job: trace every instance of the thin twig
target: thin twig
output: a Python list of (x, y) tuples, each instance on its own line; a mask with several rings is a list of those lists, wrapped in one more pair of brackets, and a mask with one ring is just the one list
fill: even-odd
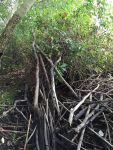
[(111, 138), (109, 125), (106, 117), (104, 112), (103, 111), (103, 115), (106, 123), (108, 135), (109, 141), (111, 144)]
[(29, 133), (31, 122), (31, 115), (30, 113), (28, 126), (27, 133), (25, 142), (24, 149), (25, 150), (26, 150), (27, 146)]
[[(84, 128), (81, 133), (81, 134), (78, 145), (77, 146), (77, 150), (80, 150), (82, 145), (82, 140), (83, 142), (84, 135), (86, 128)], [(90, 106), (89, 106), (85, 116), (85, 118), (89, 115), (91, 108)], [(90, 101), (92, 101), (92, 93), (90, 96)]]
[(30, 141), (34, 134), (36, 130), (37, 126), (36, 125), (33, 131), (29, 137), (27, 141), (27, 143)]
[(45, 75), (49, 88), (50, 88), (50, 83), (49, 79), (45, 66), (43, 59), (40, 53), (39, 55), (40, 61)]
[(87, 128), (91, 131), (99, 138), (103, 141), (109, 146), (111, 146), (109, 147), (113, 149), (113, 145), (110, 143), (105, 139), (92, 129), (89, 127)]

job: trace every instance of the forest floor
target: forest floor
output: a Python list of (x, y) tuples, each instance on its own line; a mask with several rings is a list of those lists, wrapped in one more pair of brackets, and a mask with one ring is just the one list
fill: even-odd
[[(33, 101), (33, 97), (29, 100), (26, 93), (26, 88), (24, 85), (20, 87), (12, 105), (8, 105), (4, 106), (1, 103), (0, 107), (2, 108), (0, 112), (1, 113), (0, 118), (0, 150), (30, 150), (34, 150), (38, 149), (38, 144), (41, 150), (75, 150), (75, 149), (80, 150), (113, 150), (113, 144), (112, 146), (113, 140), (113, 77), (109, 76), (105, 78), (97, 75), (94, 75), (84, 80), (74, 81), (70, 85), (76, 92), (77, 96), (75, 97), (72, 92), (65, 84), (61, 83), (56, 85), (56, 94), (58, 99), (58, 103), (60, 111), (58, 114), (57, 111), (53, 111), (48, 101), (46, 103), (43, 99), (43, 95), (39, 97), (40, 101), (38, 115), (34, 113), (33, 104), (31, 101), (32, 98)], [(45, 86), (43, 93), (47, 91)], [(12, 88), (9, 84), (8, 87)], [(51, 104), (54, 109), (53, 104)]]
[[(101, 75), (89, 75), (88, 79), (78, 80), (73, 80), (68, 77), (68, 82), (65, 76), (64, 78), (57, 67), (60, 60), (61, 62), (61, 56), (55, 63), (36, 45), (34, 40), (33, 44), (35, 65), (31, 65), (32, 67), (31, 72), (26, 72), (25, 69), (11, 73), (0, 75), (0, 84), (1, 93), (0, 98), (2, 101), (0, 104), (0, 150), (43, 150), (109, 150), (113, 149), (113, 84), (113, 78), (111, 74), (106, 75), (106, 77)], [(7, 104), (3, 102), (5, 101), (9, 102), (9, 95), (12, 102)], [(14, 97), (11, 97), (10, 90), (13, 90)]]

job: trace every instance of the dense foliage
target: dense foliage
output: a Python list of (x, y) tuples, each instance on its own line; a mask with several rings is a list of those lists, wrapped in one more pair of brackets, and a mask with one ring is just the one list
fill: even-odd
[[(112, 71), (113, 60), (112, 51), (113, 41), (112, 43), (113, 34), (112, 36), (113, 28), (113, 17), (112, 13), (113, 9), (113, 5), (110, 4), (110, 0), (61, 0), (37, 1), (32, 8), (17, 27), (15, 31), (14, 35), (10, 41), (6, 54), (3, 60), (3, 66), (4, 70), (13, 70), (25, 67), (26, 63), (26, 60), (29, 61), (30, 55), (33, 55), (32, 50), (32, 43), (33, 39), (32, 36), (32, 32), (35, 31), (36, 33), (38, 46), (39, 45), (51, 59), (57, 59), (62, 54), (62, 60), (59, 66), (60, 72), (68, 71), (71, 76), (78, 74), (82, 77), (90, 73), (108, 72)], [(13, 10), (18, 7), (19, 7), (22, 1), (11, 0), (9, 1), (5, 1), (0, 3), (1, 17), (1, 22), (5, 22), (1, 26), (1, 32), (5, 24), (15, 11), (11, 11), (11, 6), (13, 6)]]

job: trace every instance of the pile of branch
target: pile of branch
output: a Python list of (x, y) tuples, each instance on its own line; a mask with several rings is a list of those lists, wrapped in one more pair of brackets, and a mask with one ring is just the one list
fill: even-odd
[[(105, 79), (100, 77), (101, 76), (96, 77), (96, 76), (91, 77), (85, 81), (80, 82), (80, 85), (75, 83), (71, 85), (64, 79), (57, 68), (58, 64), (62, 57), (59, 57), (57, 61), (53, 62), (35, 42), (35, 36), (34, 34), (33, 48), (37, 64), (36, 71), (36, 83), (34, 99), (35, 121), (37, 126), (36, 131), (36, 146), (38, 150), (55, 150), (59, 149), (64, 150), (70, 149), (71, 150), (76, 148), (77, 150), (84, 149), (93, 149), (97, 150), (106, 149), (113, 149), (113, 127), (112, 129), (113, 123), (112, 119), (113, 107), (113, 81), (111, 76)], [(62, 90), (59, 95), (57, 89), (55, 82), (55, 73), (59, 77), (63, 85), (68, 89), (65, 94)], [(44, 62), (45, 59), (48, 64), (49, 68), (46, 68), (46, 64)], [(75, 85), (79, 85), (78, 87)]]
[[(94, 75), (83, 81), (76, 81), (72, 83), (68, 83), (57, 68), (58, 64), (61, 60), (61, 56), (55, 61), (49, 58), (43, 50), (36, 44), (35, 35), (34, 35), (33, 47), (36, 63), (36, 83), (35, 87), (34, 96), (33, 106), (29, 103), (28, 90), (28, 85), (25, 86), (25, 91), (23, 99), (16, 100), (12, 106), (7, 110), (0, 116), (1, 128), (1, 133), (0, 137), (4, 143), (4, 139), (9, 139), (13, 135), (10, 133), (16, 133), (18, 138), (22, 141), (20, 145), (22, 149), (27, 150), (27, 149), (48, 150), (104, 150), (113, 150), (113, 87), (113, 78), (109, 73), (108, 77), (104, 78), (100, 75)], [(56, 74), (60, 80), (60, 83), (56, 82)], [(10, 127), (8, 123), (6, 128), (3, 125), (10, 122)], [(13, 128), (13, 126), (17, 127), (15, 131)], [(8, 138), (6, 133), (5, 135), (6, 131), (9, 135)], [(13, 122), (18, 122), (14, 125)], [(20, 127), (19, 123), (21, 123), (21, 129)], [(7, 119), (10, 120), (12, 121), (7, 121)], [(12, 145), (14, 144), (12, 140)], [(14, 146), (11, 148), (14, 149)], [(18, 143), (20, 142), (18, 139)], [(4, 146), (3, 142), (2, 146)]]

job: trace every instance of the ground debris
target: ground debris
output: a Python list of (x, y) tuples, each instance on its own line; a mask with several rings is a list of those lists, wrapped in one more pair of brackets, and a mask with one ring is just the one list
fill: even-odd
[[(60, 59), (53, 63), (53, 61), (34, 43), (33, 47), (36, 56), (35, 56), (38, 60), (38, 66), (37, 64), (38, 76), (36, 71), (36, 86), (31, 88), (35, 89), (32, 94), (36, 96), (29, 99), (29, 87), (25, 86), (24, 94), (23, 95), (23, 100), (21, 97), (17, 97), (12, 106), (7, 106), (1, 114), (0, 117), (0, 149), (6, 150), (10, 149), (14, 150), (18, 148), (20, 150), (29, 150), (33, 149), (42, 150), (75, 150), (73, 149), (82, 150), (102, 150), (104, 149), (109, 150), (113, 150), (113, 85), (113, 79), (108, 77), (105, 78), (100, 75), (99, 76), (95, 75), (91, 76), (83, 81), (76, 81), (72, 83), (68, 83), (58, 70), (57, 66)], [(60, 81), (56, 83), (55, 73), (60, 77)], [(50, 66), (46, 69), (45, 60)], [(52, 68), (52, 73), (49, 72)], [(22, 79), (23, 84), (25, 84), (23, 81)]]

